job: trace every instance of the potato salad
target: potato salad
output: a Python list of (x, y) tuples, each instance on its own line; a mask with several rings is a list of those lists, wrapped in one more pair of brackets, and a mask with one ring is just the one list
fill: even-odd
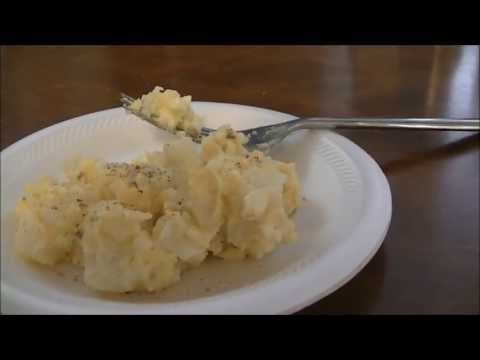
[(277, 249), (280, 245), (295, 242), (297, 238), (295, 224), (292, 217), (300, 202), (300, 187), (295, 165), (275, 160), (258, 151), (248, 152), (244, 146), (246, 138), (225, 125), (204, 139), (200, 146), (184, 135), (164, 145), (161, 151), (148, 153), (132, 162), (112, 163), (97, 159), (81, 159), (65, 168), (65, 179), (43, 178), (27, 187), (16, 208), (16, 250), (23, 258), (52, 267), (62, 263), (72, 263), (83, 269), (83, 282), (93, 290), (118, 293), (127, 292), (151, 292), (163, 289), (180, 280), (182, 273), (202, 263), (210, 256), (220, 257), (228, 261), (241, 261), (247, 258), (259, 259)]

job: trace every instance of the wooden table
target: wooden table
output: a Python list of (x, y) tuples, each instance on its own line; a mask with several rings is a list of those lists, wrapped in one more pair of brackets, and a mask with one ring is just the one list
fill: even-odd
[[(479, 117), (479, 47), (334, 47), (301, 46), (293, 47), (264, 46), (124, 47), (72, 47), (2, 47), (1, 55), (1, 149), (37, 130), (75, 116), (117, 106), (120, 91), (137, 96), (159, 84), (193, 95), (194, 99), (248, 104), (304, 116), (469, 117)], [(303, 310), (301, 314), (456, 313), (479, 313), (479, 133), (411, 131), (362, 131), (341, 131), (377, 159), (389, 179), (393, 197), (393, 214), (391, 226), (383, 245), (371, 262), (349, 283), (328, 297)]]

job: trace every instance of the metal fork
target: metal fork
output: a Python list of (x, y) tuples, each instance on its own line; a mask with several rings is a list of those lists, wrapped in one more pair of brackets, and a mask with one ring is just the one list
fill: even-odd
[[(443, 130), (466, 131), (480, 131), (480, 119), (458, 119), (444, 118), (440, 119), (426, 118), (344, 118), (322, 117), (312, 117), (308, 118), (299, 118), (278, 124), (270, 125), (238, 131), (247, 136), (248, 140), (246, 147), (250, 149), (258, 148), (267, 151), (280, 142), (292, 132), (303, 129), (402, 129), (425, 130)], [(124, 108), (158, 127), (156, 123), (142, 114), (132, 111), (128, 106), (135, 100), (127, 95), (121, 94), (121, 101)], [(193, 141), (200, 142), (203, 137), (207, 136), (215, 130), (203, 127), (199, 137), (195, 137)]]

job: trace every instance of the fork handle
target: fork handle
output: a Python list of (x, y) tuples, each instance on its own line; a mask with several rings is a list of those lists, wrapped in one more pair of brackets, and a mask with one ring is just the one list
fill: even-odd
[(355, 129), (359, 128), (378, 129), (407, 129), (430, 130), (445, 130), (468, 131), (480, 131), (480, 119), (449, 119), (445, 118), (441, 119), (425, 118), (340, 118), (318, 117), (311, 118), (303, 118), (292, 121), (292, 125), (291, 130), (320, 128), (323, 129)]

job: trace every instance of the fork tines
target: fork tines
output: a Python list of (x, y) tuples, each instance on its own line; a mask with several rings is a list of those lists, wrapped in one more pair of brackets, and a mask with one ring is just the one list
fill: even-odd
[(120, 100), (122, 103), (123, 104), (128, 106), (135, 101), (135, 99), (125, 94), (121, 93), (120, 96)]
[(211, 134), (213, 130), (208, 128), (202, 127), (200, 132), (201, 136), (207, 136)]

